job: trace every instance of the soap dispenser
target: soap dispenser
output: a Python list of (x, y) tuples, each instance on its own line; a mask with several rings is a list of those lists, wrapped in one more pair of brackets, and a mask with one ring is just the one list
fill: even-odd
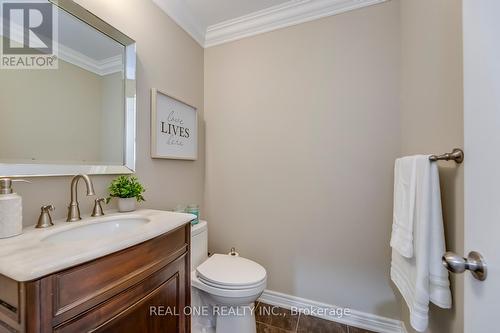
[(0, 239), (3, 238), (13, 237), (22, 233), (22, 197), (12, 191), (12, 183), (21, 181), (29, 182), (25, 180), (13, 180), (9, 178), (0, 178)]

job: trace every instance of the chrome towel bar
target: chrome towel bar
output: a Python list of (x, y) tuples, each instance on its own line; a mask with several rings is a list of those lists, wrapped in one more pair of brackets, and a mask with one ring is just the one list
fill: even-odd
[(429, 157), (430, 161), (438, 161), (442, 160), (447, 161), (453, 160), (454, 161), (458, 164), (462, 163), (464, 159), (464, 153), (462, 149), (456, 148), (450, 153), (446, 153), (441, 155), (432, 155)]

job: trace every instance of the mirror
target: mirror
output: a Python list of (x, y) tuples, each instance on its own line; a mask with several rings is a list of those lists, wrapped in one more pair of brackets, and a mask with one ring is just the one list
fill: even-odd
[[(72, 1), (47, 1), (50, 11), (52, 31), (39, 33), (34, 29), (29, 33), (45, 46), (52, 42), (50, 50), (33, 52), (35, 57), (57, 56), (55, 65), (37, 68), (24, 67), (2, 68), (0, 78), (0, 118), (3, 125), (0, 130), (0, 176), (30, 176), (69, 175), (81, 173), (94, 174), (117, 174), (133, 172), (135, 167), (135, 42)], [(26, 49), (26, 38), (23, 34), (23, 19), (16, 21), (14, 9), (7, 23), (5, 14), (2, 35), (2, 46), (7, 43), (13, 51)], [(30, 60), (24, 55), (14, 55), (15, 59)], [(45, 13), (40, 9), (42, 20), (46, 20)]]

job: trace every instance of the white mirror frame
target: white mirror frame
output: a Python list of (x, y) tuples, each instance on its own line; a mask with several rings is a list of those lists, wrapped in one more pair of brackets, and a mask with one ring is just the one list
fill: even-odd
[(106, 174), (131, 174), (135, 172), (136, 150), (136, 47), (135, 41), (124, 34), (71, 0), (48, 0), (56, 6), (72, 15), (123, 45), (125, 48), (125, 111), (124, 165), (88, 165), (68, 164), (64, 165), (58, 164), (16, 164), (0, 163), (0, 177), (31, 177), (54, 176), (67, 176), (79, 174), (87, 174), (91, 175)]

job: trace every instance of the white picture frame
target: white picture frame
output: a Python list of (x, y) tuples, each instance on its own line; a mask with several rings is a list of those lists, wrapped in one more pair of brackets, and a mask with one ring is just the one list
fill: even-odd
[(197, 160), (198, 154), (198, 116), (197, 108), (167, 94), (157, 89), (153, 88), (151, 91), (151, 157), (155, 159)]

